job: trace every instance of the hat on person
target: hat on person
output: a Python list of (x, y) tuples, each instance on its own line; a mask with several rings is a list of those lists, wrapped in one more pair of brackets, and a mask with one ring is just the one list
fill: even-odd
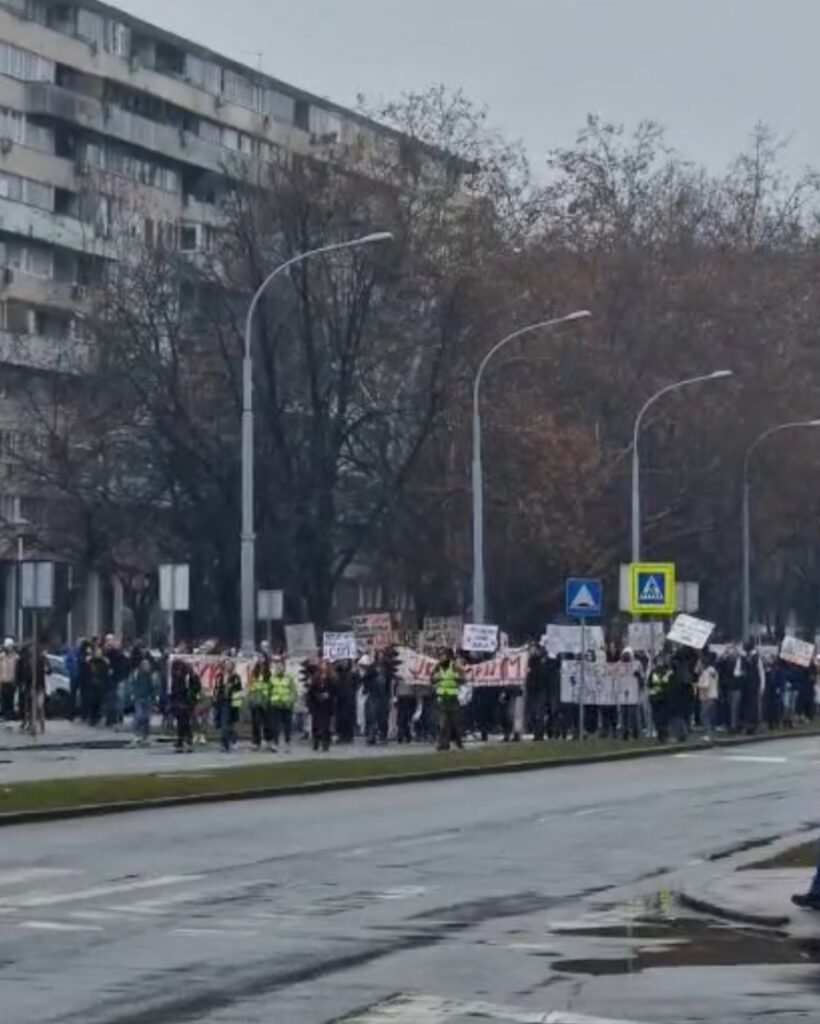
[(3, 641), (3, 646), (5, 649), (14, 648), (15, 644), (14, 639), (8, 637)]

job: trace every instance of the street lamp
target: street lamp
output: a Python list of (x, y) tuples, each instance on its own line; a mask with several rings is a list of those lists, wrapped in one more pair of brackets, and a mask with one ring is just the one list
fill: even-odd
[(494, 355), (509, 343), (524, 335), (543, 329), (550, 329), (572, 322), (589, 318), (593, 315), (587, 310), (579, 310), (562, 317), (534, 323), (519, 329), (504, 338), (488, 351), (478, 368), (473, 388), (472, 443), (472, 471), (471, 475), (472, 507), (473, 567), (472, 617), (475, 623), (485, 622), (486, 608), (483, 525), (483, 478), (481, 444), (480, 387), (485, 368)]
[(240, 610), (241, 628), (241, 650), (244, 655), (252, 655), (255, 650), (256, 627), (255, 610), (254, 453), (253, 380), (252, 344), (255, 312), (263, 295), (274, 280), (290, 268), (313, 257), (348, 249), (392, 240), (393, 236), (390, 232), (379, 232), (343, 242), (326, 245), (299, 254), (279, 266), (264, 280), (255, 293), (247, 313), (244, 344), (241, 455), (242, 478)]
[(639, 412), (634, 423), (632, 449), (631, 526), (631, 559), (633, 563), (639, 562), (641, 555), (641, 519), (639, 436), (643, 418), (652, 405), (671, 392), (690, 385), (731, 377), (734, 371), (722, 370), (708, 374), (682, 380), (666, 386), (653, 395), (644, 405)]
[(758, 447), (771, 436), (788, 430), (820, 427), (820, 418), (816, 420), (788, 422), (769, 428), (761, 433), (751, 444), (746, 451), (743, 467), (742, 532), (743, 555), (742, 574), (742, 629), (741, 640), (744, 642), (750, 639), (751, 623), (751, 553), (750, 530), (750, 491), (749, 474), (751, 458)]

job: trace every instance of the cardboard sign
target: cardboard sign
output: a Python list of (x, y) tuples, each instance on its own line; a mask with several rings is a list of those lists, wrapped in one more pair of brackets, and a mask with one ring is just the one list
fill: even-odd
[(394, 641), (392, 618), (390, 612), (355, 615), (352, 620), (352, 629), (357, 641), (359, 654), (370, 653), (375, 650), (389, 647)]
[(441, 648), (456, 649), (462, 636), (463, 626), (463, 620), (459, 615), (449, 617), (428, 617), (424, 619), (423, 630), (423, 646), (430, 648)]
[(355, 660), (358, 656), (356, 637), (353, 633), (338, 633), (328, 632), (323, 635), (323, 657), (333, 662), (347, 660)]
[(563, 661), (561, 667), (561, 703), (578, 704), (581, 699), (584, 705), (603, 707), (601, 706), (635, 705), (639, 703), (639, 687), (636, 664), (627, 662), (602, 663), (586, 662), (583, 667), (584, 685), (581, 692), (581, 661)]
[(686, 614), (679, 614), (675, 620), (669, 632), (667, 639), (673, 642), (698, 650), (702, 650), (708, 642), (711, 635), (715, 628), (715, 624)]
[(317, 656), (318, 648), (315, 627), (313, 623), (285, 625), (286, 644), (288, 653), (292, 656), (298, 658), (313, 658)]
[[(548, 652), (554, 656), (561, 654), (580, 654), (582, 643), (582, 627), (577, 625), (568, 625), (549, 623), (547, 627), (545, 636), (542, 640)], [(605, 650), (605, 641), (602, 626), (587, 626), (585, 630), (587, 651)]]
[(499, 629), (498, 625), (472, 624), (464, 624), (461, 647), (464, 651), (480, 653), (495, 653), (498, 647)]
[(809, 667), (813, 660), (815, 648), (812, 644), (791, 636), (785, 636), (782, 642), (779, 655), (781, 659), (802, 667)]
[(628, 634), (627, 639), (628, 645), (634, 652), (657, 653), (662, 649), (665, 639), (664, 623), (658, 621), (651, 621), (647, 622), (633, 622), (628, 625)]

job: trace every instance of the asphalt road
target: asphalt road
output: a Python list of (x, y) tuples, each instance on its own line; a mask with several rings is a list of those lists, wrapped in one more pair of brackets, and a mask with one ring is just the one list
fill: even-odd
[(565, 1012), (644, 1022), (716, 1021), (743, 1024), (759, 1015), (769, 1024), (790, 1024), (816, 1017), (820, 969), (804, 950), (684, 916), (667, 894), (683, 882), (724, 870), (728, 853), (740, 844), (799, 829), (820, 818), (817, 792), (820, 742), (796, 739), (690, 756), (284, 799), (202, 807), (3, 829), (0, 839), (0, 1019), (6, 1024), (326, 1024), (344, 1019), (362, 1024), (461, 1024), (478, 1018), (503, 1022), (571, 1021)]

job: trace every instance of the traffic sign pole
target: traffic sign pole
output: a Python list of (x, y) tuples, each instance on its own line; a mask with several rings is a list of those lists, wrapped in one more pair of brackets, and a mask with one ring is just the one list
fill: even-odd
[(579, 740), (583, 741), (585, 739), (584, 718), (584, 702), (586, 675), (586, 619), (582, 618), (580, 622), (581, 630), (581, 665), (578, 702), (579, 726)]

